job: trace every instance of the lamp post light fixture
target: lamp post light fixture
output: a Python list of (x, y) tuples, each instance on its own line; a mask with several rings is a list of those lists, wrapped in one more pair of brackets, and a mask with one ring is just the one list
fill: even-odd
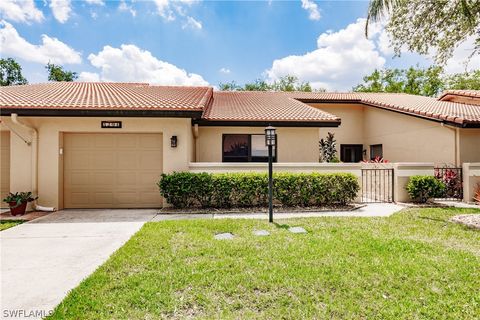
[(276, 144), (276, 130), (273, 126), (268, 126), (265, 130), (265, 143), (268, 148), (268, 177), (269, 181), (268, 182), (269, 204), (269, 222), (272, 223), (273, 221), (273, 176), (272, 178), (273, 172), (273, 148)]

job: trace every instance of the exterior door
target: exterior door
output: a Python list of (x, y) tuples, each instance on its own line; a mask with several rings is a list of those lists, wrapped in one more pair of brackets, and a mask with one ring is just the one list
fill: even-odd
[(162, 134), (109, 134), (95, 133), (91, 134), (81, 133), (65, 133), (64, 138), (64, 208), (157, 208), (162, 206), (162, 199), (156, 184), (162, 172)]

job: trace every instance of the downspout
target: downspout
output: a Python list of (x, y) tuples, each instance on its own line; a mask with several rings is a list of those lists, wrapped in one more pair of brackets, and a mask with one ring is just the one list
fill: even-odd
[(451, 127), (442, 122), (441, 124), (442, 126), (451, 130), (454, 131), (454, 157), (455, 165), (457, 168), (460, 164), (460, 129), (457, 127)]
[(199, 135), (199, 128), (198, 124), (194, 124), (192, 128), (192, 130), (194, 141), (194, 147), (193, 145), (194, 151), (194, 156), (195, 162), (198, 162), (197, 149), (197, 139)]
[[(12, 122), (25, 129), (29, 131), (32, 135), (32, 139), (29, 145), (32, 147), (31, 165), (32, 175), (32, 192), (34, 195), (38, 195), (38, 133), (36, 129), (23, 123), (18, 120), (18, 115), (12, 112), (11, 117)], [(46, 211), (50, 212), (55, 211), (55, 207), (45, 207), (38, 205), (36, 199), (33, 203), (33, 208), (38, 211)]]

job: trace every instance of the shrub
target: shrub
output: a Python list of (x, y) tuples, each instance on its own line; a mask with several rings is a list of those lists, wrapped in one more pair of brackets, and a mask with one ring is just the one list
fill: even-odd
[(423, 203), (427, 202), (430, 198), (441, 197), (445, 192), (445, 185), (439, 180), (432, 176), (412, 176), (407, 184), (406, 189), (409, 195), (412, 200), (417, 201)]
[[(237, 207), (268, 206), (268, 174), (256, 173), (238, 173), (216, 174), (179, 172), (170, 174), (162, 174), (162, 178), (158, 183), (162, 196), (175, 207), (180, 208), (195, 206), (220, 208)], [(284, 206), (298, 206), (346, 204), (354, 200), (359, 189), (358, 179), (353, 174), (302, 174), (280, 173), (274, 175), (274, 199)]]

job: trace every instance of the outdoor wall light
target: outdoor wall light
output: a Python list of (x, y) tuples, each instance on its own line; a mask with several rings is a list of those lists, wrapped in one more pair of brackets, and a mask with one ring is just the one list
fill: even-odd
[(170, 140), (171, 144), (172, 149), (173, 148), (176, 148), (177, 146), (177, 136), (175, 135), (173, 136), (172, 136)]
[(273, 224), (273, 163), (272, 165), (273, 159), (273, 154), (272, 150), (275, 145), (276, 141), (276, 130), (273, 126), (268, 126), (265, 130), (265, 143), (268, 148), (268, 179), (269, 213), (269, 222)]

